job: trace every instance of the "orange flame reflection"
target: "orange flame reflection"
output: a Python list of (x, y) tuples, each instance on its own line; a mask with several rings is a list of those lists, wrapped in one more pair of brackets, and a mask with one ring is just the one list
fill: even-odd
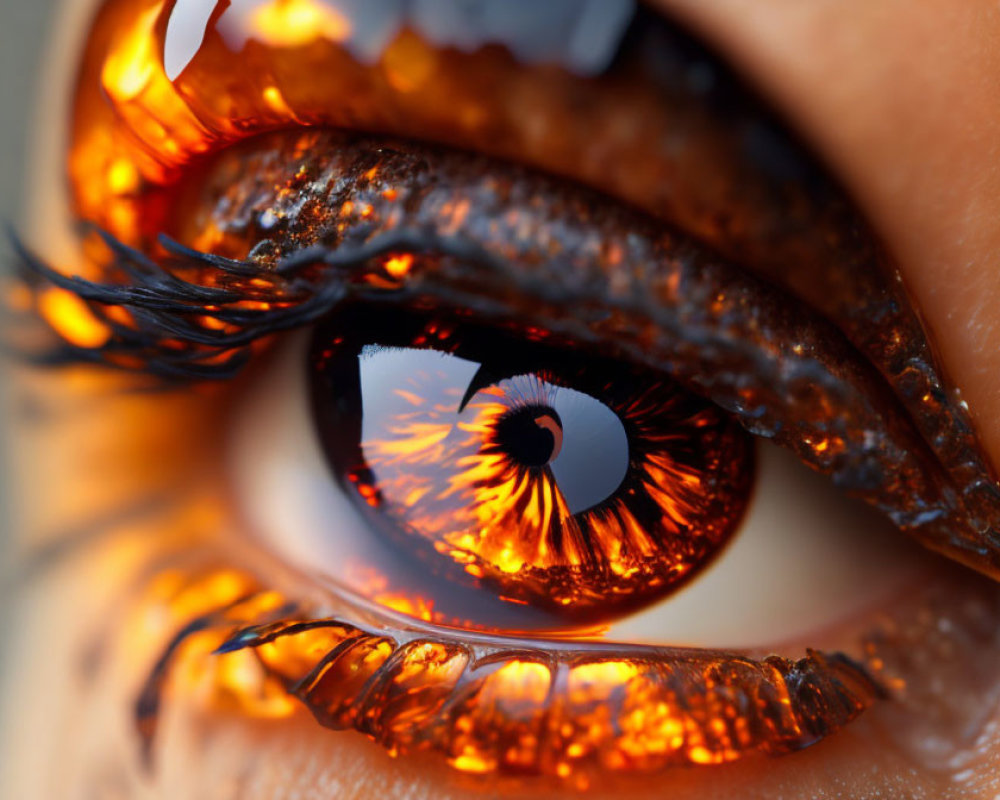
[[(509, 602), (525, 602), (578, 618), (610, 617), (663, 595), (705, 564), (727, 539), (742, 514), (752, 476), (752, 449), (741, 431), (718, 410), (665, 383), (624, 375), (616, 383), (624, 397), (598, 386), (594, 390), (627, 427), (631, 450), (626, 476), (617, 491), (581, 511), (572, 511), (550, 465), (527, 465), (511, 454), (499, 433), (505, 419), (524, 410), (539, 409), (535, 425), (551, 433), (553, 456), (562, 452), (563, 434), (555, 416), (542, 414), (566, 387), (588, 379), (588, 366), (577, 376), (535, 373), (512, 377), (479, 389), (460, 409), (467, 379), (451, 375), (444, 366), (426, 367), (415, 355), (384, 367), (392, 372), (394, 404), (364, 411), (365, 433), (360, 445), (364, 460), (346, 474), (365, 504), (388, 517), (403, 534), (403, 545), (422, 541), (428, 557), (458, 568), (441, 573), (461, 582), (488, 585)], [(432, 319), (412, 341), (430, 348), (430, 364), (441, 364), (463, 333)], [(607, 455), (595, 450), (592, 470), (603, 470)], [(590, 370), (626, 369), (602, 364)]]

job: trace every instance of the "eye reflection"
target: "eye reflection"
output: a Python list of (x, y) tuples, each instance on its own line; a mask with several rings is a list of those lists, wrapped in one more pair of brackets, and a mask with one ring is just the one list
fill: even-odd
[(320, 437), (336, 476), (372, 526), (396, 545), (416, 569), (427, 570), (436, 596), (448, 586), (486, 586), (506, 600), (547, 608), (566, 618), (596, 623), (667, 595), (714, 558), (739, 523), (753, 483), (753, 452), (747, 436), (724, 412), (657, 375), (586, 352), (549, 346), (467, 323), (366, 309), (340, 312), (315, 332), (311, 360), (313, 406)]

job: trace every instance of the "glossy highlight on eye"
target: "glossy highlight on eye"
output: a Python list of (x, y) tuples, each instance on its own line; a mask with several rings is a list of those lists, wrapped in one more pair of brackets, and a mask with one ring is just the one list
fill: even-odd
[(670, 593), (714, 558), (739, 525), (753, 482), (753, 450), (748, 436), (721, 410), (665, 380), (619, 362), (533, 342), (457, 320), (367, 309), (345, 309), (315, 329), (311, 360), (313, 406), (320, 440), (346, 492), (359, 503), (371, 525), (436, 577), (434, 593), (453, 582), (489, 586), (505, 599), (555, 609), (562, 618), (593, 622), (617, 615)]

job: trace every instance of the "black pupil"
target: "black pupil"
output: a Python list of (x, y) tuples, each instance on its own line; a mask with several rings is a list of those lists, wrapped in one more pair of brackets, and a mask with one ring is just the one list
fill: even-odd
[(554, 409), (542, 406), (533, 406), (516, 410), (503, 416), (497, 423), (496, 434), (498, 443), (515, 461), (527, 467), (540, 467), (549, 463), (553, 456), (556, 445), (556, 438), (550, 429), (552, 421), (561, 429), (562, 423)]

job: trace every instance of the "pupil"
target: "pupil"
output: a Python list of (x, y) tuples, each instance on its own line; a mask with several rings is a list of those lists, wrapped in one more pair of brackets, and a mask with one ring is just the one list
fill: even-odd
[(533, 406), (519, 409), (504, 416), (497, 423), (496, 436), (500, 447), (514, 460), (526, 467), (540, 467), (546, 465), (557, 455), (561, 442), (562, 424), (557, 413), (553, 409), (542, 406)]

